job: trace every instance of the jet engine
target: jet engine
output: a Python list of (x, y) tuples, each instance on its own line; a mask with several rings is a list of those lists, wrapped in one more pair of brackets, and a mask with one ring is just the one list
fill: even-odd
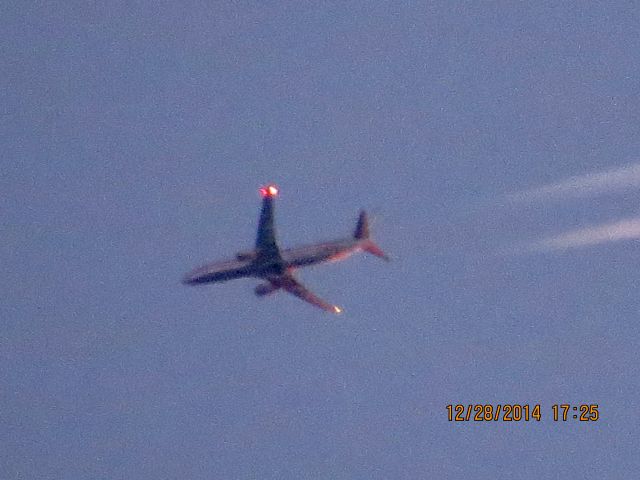
[(275, 292), (275, 291), (279, 289), (279, 287), (272, 285), (274, 284), (268, 283), (263, 283), (255, 287), (254, 291), (257, 296), (263, 296), (268, 295)]
[(238, 252), (236, 255), (236, 259), (240, 261), (245, 261), (252, 260), (256, 258), (256, 252), (254, 251), (241, 251), (243, 252)]

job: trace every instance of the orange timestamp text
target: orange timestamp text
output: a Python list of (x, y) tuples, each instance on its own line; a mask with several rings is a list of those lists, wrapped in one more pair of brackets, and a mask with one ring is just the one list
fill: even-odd
[[(541, 421), (543, 417), (541, 405), (517, 404), (450, 404), (446, 406), (448, 422), (480, 421), (508, 422), (533, 421)], [(581, 404), (577, 405), (563, 404), (554, 404), (551, 408), (553, 422), (575, 420), (585, 422), (593, 422), (599, 420), (598, 404)]]
[(518, 421), (529, 421), (533, 420), (540, 421), (541, 417), (541, 409), (540, 405), (519, 404), (469, 404), (465, 405), (461, 404), (447, 404), (448, 421), (501, 421), (505, 422)]

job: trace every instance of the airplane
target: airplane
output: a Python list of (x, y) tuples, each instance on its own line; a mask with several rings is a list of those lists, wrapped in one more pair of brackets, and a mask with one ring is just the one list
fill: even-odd
[(255, 294), (260, 297), (269, 295), (281, 289), (328, 312), (337, 314), (341, 313), (342, 309), (321, 299), (311, 292), (296, 279), (294, 272), (298, 268), (325, 262), (342, 260), (359, 251), (365, 251), (388, 261), (389, 257), (370, 239), (367, 216), (364, 210), (360, 211), (356, 227), (352, 235), (348, 238), (288, 249), (281, 249), (276, 240), (274, 221), (274, 203), (279, 191), (276, 185), (271, 184), (260, 188), (262, 204), (259, 220), (255, 249), (237, 253), (234, 260), (211, 263), (196, 269), (184, 276), (183, 283), (187, 285), (194, 285), (219, 282), (245, 277), (257, 277), (267, 281), (255, 287)]

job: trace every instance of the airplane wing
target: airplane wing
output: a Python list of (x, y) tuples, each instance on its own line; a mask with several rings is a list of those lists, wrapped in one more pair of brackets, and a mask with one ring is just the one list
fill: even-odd
[(280, 258), (280, 252), (276, 242), (274, 220), (274, 200), (278, 192), (277, 187), (271, 185), (261, 188), (260, 191), (263, 197), (263, 201), (259, 221), (256, 242), (256, 249), (259, 255), (274, 258)]
[(337, 306), (329, 304), (312, 293), (305, 287), (291, 274), (288, 273), (278, 278), (278, 285), (285, 290), (303, 300), (331, 313), (338, 314), (342, 312), (341, 308)]
[(196, 269), (184, 276), (182, 282), (189, 285), (230, 280), (235, 278), (239, 278), (248, 275), (248, 261), (230, 260), (232, 261), (226, 261), (210, 263)]

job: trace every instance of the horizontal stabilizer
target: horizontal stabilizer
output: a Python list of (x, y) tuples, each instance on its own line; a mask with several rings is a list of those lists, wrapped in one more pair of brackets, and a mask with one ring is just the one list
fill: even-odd
[(365, 251), (383, 259), (390, 262), (390, 259), (384, 252), (380, 247), (371, 240), (367, 239), (367, 240), (363, 241), (361, 245), (362, 249)]

